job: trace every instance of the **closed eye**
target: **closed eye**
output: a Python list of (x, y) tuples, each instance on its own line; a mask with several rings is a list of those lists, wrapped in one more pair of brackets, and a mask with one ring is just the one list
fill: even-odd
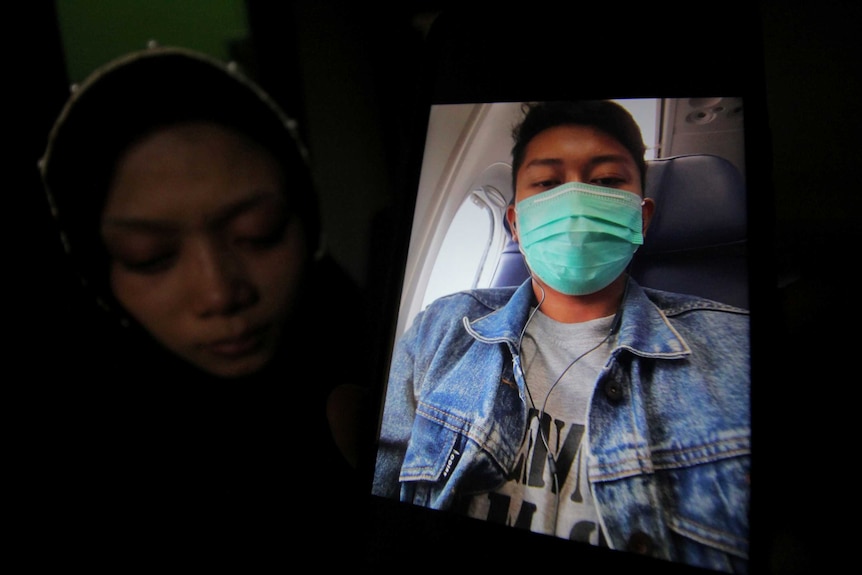
[(117, 263), (127, 270), (134, 273), (145, 275), (154, 275), (167, 270), (171, 268), (174, 263), (176, 258), (175, 254), (167, 254), (141, 260), (118, 259)]
[(536, 188), (545, 189), (550, 189), (558, 186), (562, 183), (558, 180), (555, 179), (551, 180), (543, 180), (533, 183), (532, 187)]
[(284, 230), (283, 228), (274, 233), (262, 235), (244, 237), (240, 237), (235, 240), (237, 245), (254, 249), (264, 249), (275, 246), (281, 242), (284, 237)]
[(278, 245), (285, 239), (287, 229), (290, 224), (290, 220), (286, 214), (278, 214), (274, 217), (272, 213), (256, 211), (242, 217), (239, 221), (235, 223), (234, 238), (235, 244), (242, 248), (249, 248), (255, 250), (264, 250)]
[(617, 188), (621, 187), (627, 183), (625, 179), (617, 177), (604, 177), (602, 178), (596, 178), (590, 181), (592, 184), (600, 186), (613, 188)]

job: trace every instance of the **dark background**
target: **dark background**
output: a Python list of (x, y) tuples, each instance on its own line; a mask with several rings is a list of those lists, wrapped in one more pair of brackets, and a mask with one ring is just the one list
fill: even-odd
[[(428, 23), (447, 3), (425, 2), (382, 4), (340, 1), (248, 2), (225, 2), (221, 12), (202, 2), (165, 3), (163, 18), (121, 17), (117, 3), (91, 2), (92, 8), (62, 22), (51, 1), (12, 15), (6, 24), (16, 32), (15, 50), (7, 56), (24, 68), (5, 83), (23, 102), (12, 107), (7, 199), (6, 229), (11, 231), (7, 284), (12, 290), (13, 339), (22, 346), (8, 346), (11, 387), (26, 391), (11, 441), (24, 452), (39, 448), (26, 442), (40, 405), (57, 382), (45, 380), (34, 367), (51, 361), (53, 351), (70, 337), (62, 322), (74, 300), (75, 286), (68, 280), (35, 167), (44, 149), (46, 135), (78, 74), (155, 36), (162, 44), (179, 43), (245, 61), (302, 126), (312, 153), (332, 253), (354, 279), (372, 294), (391, 289), (393, 229), (415, 174), (410, 171), (424, 44)], [(772, 188), (749, 192), (763, 195), (771, 208), (762, 224), (769, 250), (763, 265), (776, 286), (768, 295), (777, 312), (768, 325), (760, 324), (757, 341), (770, 341), (770, 354), (761, 357), (755, 384), (754, 545), (763, 550), (768, 573), (822, 572), (854, 547), (841, 536), (858, 532), (855, 453), (858, 433), (853, 423), (859, 378), (854, 369), (856, 306), (854, 301), (860, 227), (860, 61), (859, 39), (862, 10), (857, 2), (760, 0), (751, 4), (762, 36), (762, 52), (749, 55), (763, 66), (770, 141), (762, 151)], [(643, 29), (643, 52), (623, 55), (643, 66), (658, 66), (686, 46), (674, 45), (675, 29), (700, 26), (704, 11), (687, 12), (683, 3), (663, 26)], [(476, 39), (488, 42), (532, 41), (527, 38), (497, 38), (491, 30), (480, 30)], [(380, 303), (381, 335), (386, 329), (386, 302)], [(221, 44), (202, 32), (209, 30), (223, 35)], [(595, 23), (613, 35), (614, 22)], [(736, 4), (713, 5), (714, 10), (735, 10)], [(516, 8), (538, 10), (534, 2)], [(75, 50), (65, 46), (76, 37)]]

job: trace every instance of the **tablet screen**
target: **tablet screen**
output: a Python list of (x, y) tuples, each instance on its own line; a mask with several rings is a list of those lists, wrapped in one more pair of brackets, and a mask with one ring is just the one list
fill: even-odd
[[(400, 555), (402, 547), (428, 539), (444, 546), (465, 540), (498, 546), (492, 556), (503, 566), (519, 544), (534, 559), (579, 556), (586, 564), (657, 565), (667, 569), (745, 572), (750, 563), (751, 367), (751, 317), (758, 309), (751, 264), (761, 249), (749, 226), (753, 213), (749, 188), (763, 176), (746, 162), (752, 144), (760, 141), (763, 120), (760, 93), (715, 72), (707, 92), (692, 79), (689, 91), (660, 75), (636, 88), (613, 81), (586, 89), (562, 82), (554, 89), (529, 90), (522, 85), (492, 92), (465, 79), (467, 62), (436, 67), (416, 156), (418, 166), (398, 284), (380, 404), (371, 493), (381, 512), (381, 553)], [(512, 228), (522, 226), (522, 173), (531, 151), (529, 138), (522, 158), (517, 156), (518, 132), (529, 108), (571, 104), (575, 110), (591, 109), (600, 100), (622, 109), (636, 126), (644, 147), (638, 190), (655, 208), (639, 210), (641, 238), (622, 274), (635, 282), (623, 290), (620, 310), (582, 322), (559, 321), (534, 285), (550, 286), (536, 254)], [(581, 167), (548, 177), (545, 194), (587, 183), (587, 193), (620, 188), (615, 175)], [(630, 152), (639, 156), (613, 125), (585, 122)], [(575, 322), (606, 329), (610, 325), (609, 338), (569, 328)], [(609, 234), (593, 233), (585, 242), (605, 240)], [(588, 160), (559, 153), (564, 160)], [(448, 35), (444, 47), (459, 43)]]

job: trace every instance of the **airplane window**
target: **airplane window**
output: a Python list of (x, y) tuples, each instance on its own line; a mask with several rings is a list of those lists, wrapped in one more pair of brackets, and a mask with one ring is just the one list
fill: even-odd
[(624, 99), (615, 101), (627, 109), (641, 128), (643, 139), (647, 147), (645, 158), (647, 160), (655, 159), (657, 150), (659, 146), (658, 138), (660, 118), (660, 100), (649, 98), (647, 99)]
[(434, 266), (424, 298), (423, 307), (438, 297), (453, 292), (454, 290), (488, 286), (498, 263), (501, 244), (505, 239), (505, 231), (503, 227), (504, 212), (508, 201), (499, 190), (488, 184), (473, 190), (464, 198), (449, 227)]

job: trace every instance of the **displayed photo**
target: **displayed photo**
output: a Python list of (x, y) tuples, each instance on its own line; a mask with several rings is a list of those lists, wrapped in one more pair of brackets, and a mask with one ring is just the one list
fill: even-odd
[(581, 544), (642, 555), (719, 572), (746, 572), (748, 559), (751, 440), (748, 233), (743, 99), (734, 97), (439, 104), (431, 107), (377, 442), (373, 495)]

